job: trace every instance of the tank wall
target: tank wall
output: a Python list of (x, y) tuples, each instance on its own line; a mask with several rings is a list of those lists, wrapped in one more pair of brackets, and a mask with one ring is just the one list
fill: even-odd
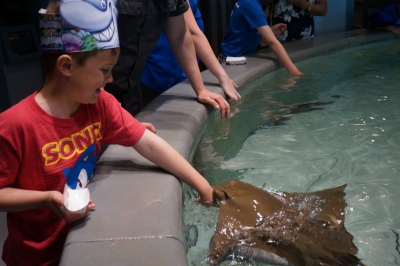
[[(348, 1), (328, 1), (328, 12), (324, 17), (318, 16), (314, 16), (315, 26), (315, 36), (320, 35), (338, 32), (344, 31), (348, 30), (346, 25), (347, 15)], [(352, 15), (352, 13), (348, 15)], [(354, 1), (349, 1), (352, 2)]]

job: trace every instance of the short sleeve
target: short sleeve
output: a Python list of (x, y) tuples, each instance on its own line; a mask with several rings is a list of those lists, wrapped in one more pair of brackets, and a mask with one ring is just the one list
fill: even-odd
[(389, 25), (396, 25), (396, 23), (399, 18), (398, 8), (397, 4), (392, 4), (394, 5), (387, 6), (373, 13), (368, 16), (367, 20), (370, 24), (370, 27), (374, 28), (375, 27), (381, 27)]
[(244, 6), (242, 11), (244, 17), (251, 28), (256, 28), (269, 25), (268, 24), (268, 23), (264, 13), (262, 9), (261, 4), (257, 2), (253, 2), (248, 5)]
[(15, 182), (19, 167), (20, 162), (18, 156), (16, 152), (11, 145), (4, 137), (0, 136), (0, 148), (1, 146), (0, 153), (0, 189), (7, 186), (11, 186)]
[(99, 108), (101, 108), (102, 116), (104, 117), (104, 121), (103, 144), (116, 144), (124, 146), (134, 146), (140, 139), (144, 133), (146, 129), (144, 125), (143, 125), (124, 109), (123, 109), (118, 101), (112, 95), (105, 91), (101, 92), (102, 97), (98, 100), (101, 100)]
[(176, 9), (170, 13), (170, 15), (171, 17), (181, 15), (185, 13), (189, 8), (189, 4), (187, 0), (178, 0), (177, 3)]

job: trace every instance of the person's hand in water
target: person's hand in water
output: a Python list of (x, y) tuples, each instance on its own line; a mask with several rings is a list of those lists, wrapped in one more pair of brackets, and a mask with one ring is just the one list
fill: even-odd
[(221, 119), (227, 118), (226, 119), (230, 118), (230, 107), (228, 103), (224, 98), (224, 97), (219, 94), (210, 91), (205, 89), (204, 89), (198, 93), (197, 97), (199, 102), (201, 103), (208, 104), (214, 107), (215, 109), (219, 109), (221, 113)]
[(231, 101), (237, 101), (241, 99), (241, 95), (239, 94), (237, 90), (238, 86), (234, 81), (229, 78), (229, 76), (225, 75), (223, 78), (219, 79), (219, 82), (220, 86)]
[(207, 191), (205, 195), (200, 195), (200, 197), (196, 198), (195, 201), (207, 207), (210, 207), (216, 205), (217, 201), (217, 197), (215, 193), (214, 192), (213, 188), (210, 187)]

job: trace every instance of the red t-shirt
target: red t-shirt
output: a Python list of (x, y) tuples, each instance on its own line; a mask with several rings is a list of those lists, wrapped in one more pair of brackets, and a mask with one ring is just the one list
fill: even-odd
[[(66, 181), (62, 169), (72, 167), (79, 156), (91, 144), (96, 143), (96, 155), (99, 152), (102, 144), (117, 144), (125, 146), (133, 146), (140, 140), (146, 128), (123, 109), (113, 96), (106, 92), (102, 91), (96, 104), (82, 104), (72, 118), (62, 119), (50, 116), (36, 103), (34, 94), (26, 98), (16, 105), (0, 114), (0, 187), (11, 187), (29, 190), (45, 191), (56, 190), (62, 193)], [(37, 210), (18, 212), (11, 212), (7, 214), (7, 222), (9, 234), (3, 246), (3, 260), (9, 265), (57, 265), (60, 259), (64, 243), (70, 228), (69, 224), (47, 208), (37, 209)]]

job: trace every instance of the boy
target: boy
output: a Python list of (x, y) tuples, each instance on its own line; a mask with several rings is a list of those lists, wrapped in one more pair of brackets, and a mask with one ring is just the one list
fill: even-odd
[[(70, 228), (70, 222), (78, 220), (86, 216), (95, 205), (90, 201), (84, 214), (70, 213), (64, 207), (64, 197), (62, 193), (65, 185), (63, 170), (73, 167), (77, 159), (90, 145), (94, 144), (97, 155), (102, 144), (117, 144), (134, 147), (141, 155), (173, 174), (198, 191), (200, 197), (199, 201), (213, 201), (213, 190), (207, 181), (176, 151), (163, 140), (148, 130), (119, 105), (113, 96), (103, 90), (105, 84), (112, 81), (111, 71), (117, 60), (119, 52), (118, 32), (115, 26), (106, 40), (96, 40), (101, 29), (114, 23), (116, 18), (115, 3), (111, 0), (109, 6), (95, 6), (82, 1), (74, 1), (64, 0), (59, 7), (60, 14), (42, 14), (41, 27), (50, 27), (42, 32), (42, 46), (45, 52), (50, 49), (54, 54), (43, 54), (43, 61), (46, 77), (45, 85), (38, 91), (11, 108), (0, 114), (0, 211), (7, 212), (8, 236), (4, 244), (2, 259), (9, 265), (57, 265), (60, 259), (64, 243)], [(83, 17), (78, 12), (83, 12), (87, 15)], [(85, 6), (76, 6), (84, 2)]]
[(234, 6), (230, 20), (223, 43), (221, 45), (223, 56), (239, 57), (243, 55), (255, 52), (260, 43), (261, 37), (271, 49), (281, 63), (287, 70), (291, 74), (295, 76), (301, 76), (303, 75), (292, 62), (281, 43), (277, 39), (274, 35), (282, 34), (286, 29), (286, 25), (282, 23), (269, 27), (268, 23), (264, 14), (263, 6), (270, 4), (271, 0), (238, 0)]

